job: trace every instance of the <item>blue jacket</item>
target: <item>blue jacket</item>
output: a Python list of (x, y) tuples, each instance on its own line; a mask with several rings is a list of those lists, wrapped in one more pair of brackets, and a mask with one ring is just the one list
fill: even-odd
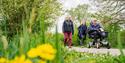
[[(90, 25), (88, 29), (88, 33), (90, 37), (95, 37), (93, 35), (94, 33), (94, 35), (98, 33), (99, 28), (101, 28), (101, 26), (99, 24), (93, 25), (91, 22)], [(95, 30), (97, 30), (97, 32), (92, 32)]]
[(80, 38), (84, 38), (82, 37), (86, 35), (87, 27), (87, 26), (82, 24), (82, 26), (81, 24), (78, 28), (78, 37)]
[(89, 30), (100, 30), (98, 29), (102, 27), (98, 24), (94, 25), (91, 23), (90, 24)]
[(73, 23), (70, 19), (69, 21), (65, 20), (62, 27), (63, 32), (72, 32), (73, 35), (74, 33), (74, 28)]

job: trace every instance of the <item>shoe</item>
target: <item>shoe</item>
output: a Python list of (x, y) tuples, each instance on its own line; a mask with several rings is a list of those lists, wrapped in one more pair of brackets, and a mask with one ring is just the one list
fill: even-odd
[(72, 46), (69, 46), (69, 48), (72, 48)]
[(81, 40), (80, 43), (81, 47), (83, 44)]

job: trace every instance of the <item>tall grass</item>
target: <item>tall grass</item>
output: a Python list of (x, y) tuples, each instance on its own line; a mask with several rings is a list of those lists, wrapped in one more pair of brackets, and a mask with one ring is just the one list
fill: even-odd
[(123, 51), (123, 47), (121, 37), (121, 33), (122, 32), (118, 31), (117, 38), (118, 47), (120, 51), (121, 54), (120, 54), (119, 58), (116, 58), (116, 61), (119, 63), (124, 63), (125, 61), (125, 55)]
[[(40, 33), (36, 33), (36, 34), (31, 32), (30, 34), (28, 26), (27, 21), (31, 21), (33, 19), (31, 18), (27, 15), (27, 17), (26, 17), (27, 19), (24, 19), (22, 18), (23, 21), (22, 22), (21, 28), (22, 26), (22, 32), (20, 33), (18, 33), (10, 40), (6, 38), (8, 37), (4, 36), (0, 37), (2, 40), (0, 43), (2, 43), (3, 43), (3, 45), (1, 44), (0, 49), (0, 57), (4, 57), (8, 59), (12, 59), (16, 56), (23, 54), (26, 54), (29, 49), (32, 48), (33, 48), (40, 44), (50, 43), (51, 44), (56, 47), (57, 52), (55, 60), (51, 61), (48, 61), (48, 63), (64, 63), (63, 60), (61, 52), (61, 43), (59, 39), (57, 28), (57, 25), (56, 28), (56, 32), (54, 36), (55, 37), (51, 37), (47, 39), (48, 35), (46, 34), (45, 25), (45, 21), (44, 23), (45, 17), (42, 15), (38, 16), (38, 17), (37, 21), (38, 20), (40, 24)], [(27, 12), (25, 13), (28, 13), (27, 10), (23, 10)], [(30, 27), (32, 24), (33, 23), (30, 23)], [(52, 39), (52, 41), (48, 40), (51, 39)], [(46, 42), (49, 41), (51, 42)], [(32, 14), (31, 15), (32, 17)]]
[(59, 40), (58, 31), (57, 24), (56, 26), (56, 40), (54, 41), (56, 41), (55, 45), (57, 50), (56, 58), (56, 62), (59, 63), (64, 63), (63, 60), (61, 53), (61, 44)]

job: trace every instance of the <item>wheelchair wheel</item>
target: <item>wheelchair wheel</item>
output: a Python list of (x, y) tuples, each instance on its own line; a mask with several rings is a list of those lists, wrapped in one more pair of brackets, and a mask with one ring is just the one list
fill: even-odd
[(110, 49), (111, 47), (109, 43), (108, 43), (106, 47), (108, 48), (106, 49)]
[(99, 49), (100, 47), (100, 43), (96, 43), (96, 48)]

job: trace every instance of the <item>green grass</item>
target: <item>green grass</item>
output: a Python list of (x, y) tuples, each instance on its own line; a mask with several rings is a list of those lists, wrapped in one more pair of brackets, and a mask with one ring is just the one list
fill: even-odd
[(125, 57), (121, 56), (113, 56), (106, 54), (93, 54), (87, 53), (83, 53), (72, 51), (71, 51), (65, 56), (64, 60), (65, 62), (63, 63), (125, 63), (124, 60), (125, 62)]
[[(125, 63), (124, 60), (125, 62), (125, 56), (123, 54), (119, 56), (113, 56), (106, 54), (108, 55), (99, 54), (95, 54), (83, 53), (71, 51), (68, 51), (63, 44), (63, 35), (58, 33), (57, 29), (56, 27), (56, 31), (55, 34), (51, 34), (45, 33), (45, 35), (41, 35), (45, 37), (44, 40), (45, 38), (46, 43), (49, 43), (53, 45), (57, 50), (56, 58), (52, 61), (48, 61), (48, 63), (101, 63), (99, 62), (104, 63)], [(8, 42), (8, 46), (6, 50), (3, 49), (4, 46), (3, 46), (1, 41), (0, 44), (1, 42), (0, 46), (1, 44), (0, 48), (1, 52), (0, 50), (0, 56), (5, 57), (9, 59), (13, 59), (16, 55), (26, 54), (27, 51), (31, 48), (35, 47), (40, 44), (44, 44), (43, 40), (42, 42), (43, 39), (42, 39), (40, 34), (29, 34), (26, 30), (26, 28), (24, 28), (24, 30), (22, 34), (20, 36), (19, 34), (14, 37), (10, 40), (8, 40), (9, 44)], [(117, 41), (118, 39), (117, 43), (118, 41), (118, 48), (121, 50), (123, 48), (121, 44), (121, 40), (118, 38)], [(120, 36), (120, 33), (118, 33), (117, 37), (121, 37)], [(42, 31), (41, 34), (43, 34)], [(122, 51), (121, 52), (122, 54)]]
[[(16, 35), (12, 38), (8, 40), (6, 35), (4, 40), (6, 40), (9, 42), (5, 43), (4, 41), (0, 40), (0, 57), (6, 57), (8, 59), (12, 59), (16, 56), (23, 54), (26, 54), (28, 50), (34, 47), (35, 47), (40, 44), (49, 43), (55, 47), (57, 51), (56, 58), (52, 61), (48, 61), (48, 63), (101, 63), (99, 62), (104, 63), (125, 63), (125, 56), (122, 54), (121, 55), (116, 57), (109, 55), (93, 54), (83, 53), (71, 51), (69, 51), (64, 47), (63, 42), (63, 34), (59, 34), (57, 30), (57, 25), (56, 28), (56, 32), (54, 34), (48, 33), (46, 31), (44, 27), (45, 27), (44, 22), (44, 21), (45, 20), (41, 18), (40, 20), (43, 20), (41, 23), (40, 21), (41, 28), (40, 26), (40, 32), (38, 33), (28, 33), (27, 26), (26, 26), (27, 24), (23, 22), (22, 26), (23, 30), (22, 32)], [(118, 44), (117, 48), (121, 51), (121, 53), (124, 53), (120, 50), (123, 49), (122, 41), (120, 37), (122, 36), (120, 35), (122, 35), (120, 31), (117, 32), (120, 32), (116, 35), (117, 39), (117, 46)], [(78, 40), (77, 35), (77, 31), (75, 31), (75, 33), (73, 37), (73, 43), (75, 46), (79, 46), (78, 43), (77, 38)], [(4, 43), (7, 44), (8, 43), (7, 49), (4, 49)], [(87, 38), (86, 43), (90, 41), (89, 38)], [(1, 36), (0, 38), (2, 39)], [(3, 36), (5, 35), (3, 35), (1, 35)]]

